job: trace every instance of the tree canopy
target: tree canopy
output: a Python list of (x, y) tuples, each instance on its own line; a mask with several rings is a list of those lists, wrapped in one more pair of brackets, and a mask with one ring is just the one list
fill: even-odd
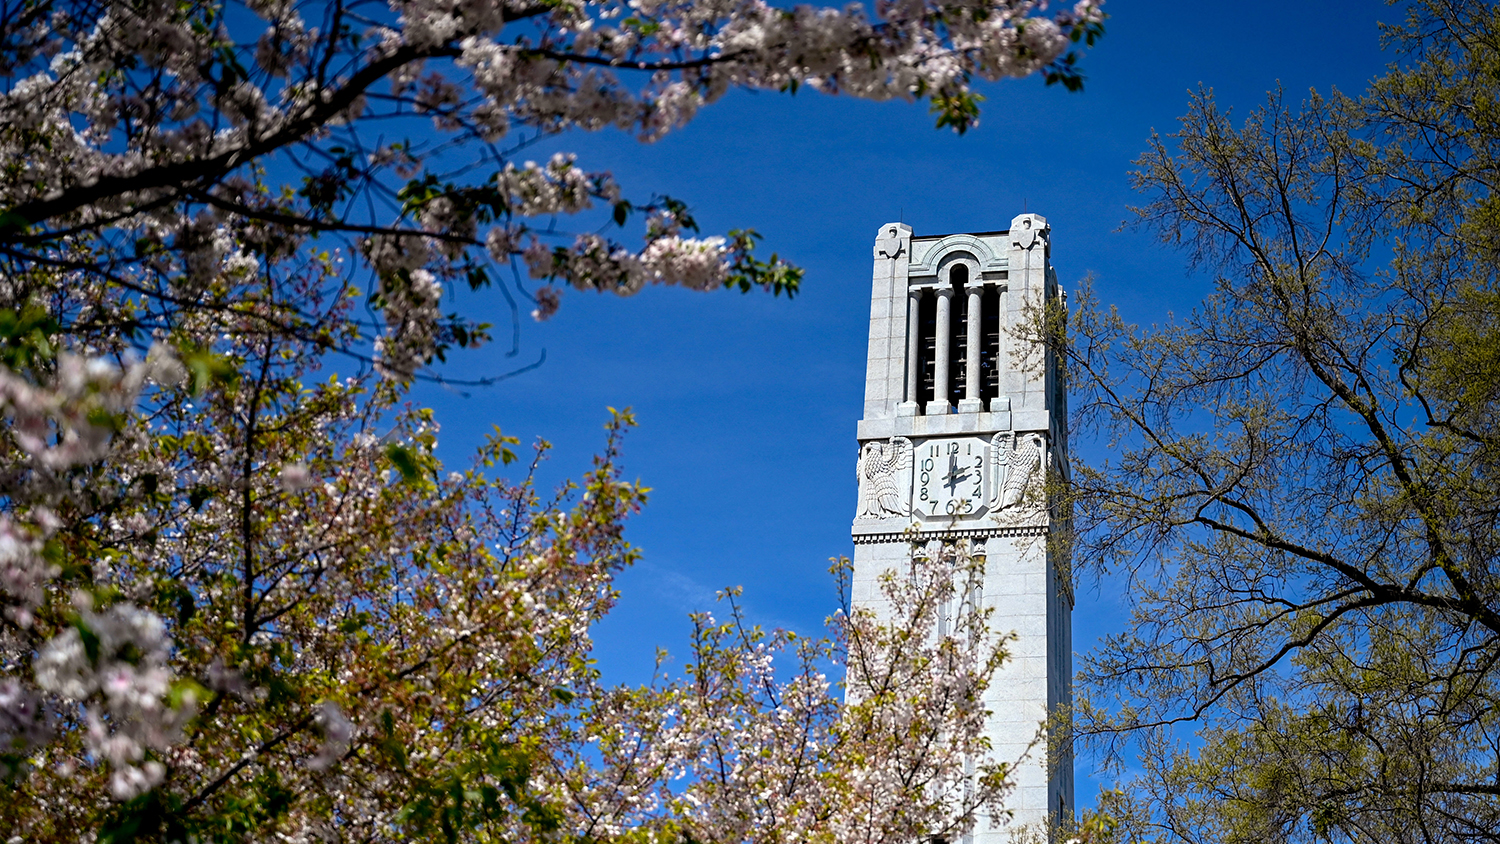
[(1075, 429), (1099, 431), (1110, 445), (1109, 460), (1074, 472), (1078, 565), (1100, 576), (1129, 579), (1136, 608), (1127, 629), (1086, 660), (1082, 675), (1093, 702), (1079, 712), (1078, 728), (1123, 766), (1139, 766), (1121, 808), (1125, 838), (1158, 841), (1500, 841), (1500, 537), (1496, 403), (1500, 396), (1496, 166), (1500, 139), (1500, 11), (1470, 0), (1423, 0), (1385, 34), (1399, 58), (1361, 97), (1313, 93), (1296, 108), (1279, 91), (1238, 123), (1202, 90), (1171, 138), (1154, 138), (1133, 177), (1146, 198), (1137, 220), (1215, 279), (1213, 292), (1192, 312), (1146, 328), (1133, 326), (1088, 293), (1068, 324)]

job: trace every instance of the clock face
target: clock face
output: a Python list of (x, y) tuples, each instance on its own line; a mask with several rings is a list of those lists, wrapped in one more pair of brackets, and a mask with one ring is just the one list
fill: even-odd
[(947, 519), (957, 516), (980, 515), (985, 505), (985, 469), (986, 445), (983, 439), (976, 437), (928, 439), (915, 446), (913, 513), (928, 519)]

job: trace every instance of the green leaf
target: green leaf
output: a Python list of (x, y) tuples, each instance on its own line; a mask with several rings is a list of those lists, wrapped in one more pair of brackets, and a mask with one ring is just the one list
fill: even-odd
[(488, 287), (491, 282), (486, 269), (483, 265), (474, 265), (469, 268), (466, 273), (466, 278), (471, 290), (478, 290), (484, 287)]
[(391, 464), (399, 471), (405, 483), (414, 483), (421, 478), (420, 467), (416, 454), (410, 449), (397, 443), (391, 443), (385, 448), (385, 453)]
[(214, 490), (206, 486), (199, 486), (190, 491), (189, 496), (189, 503), (194, 511), (200, 511), (204, 503), (211, 499), (215, 494)]
[(207, 689), (191, 679), (180, 679), (172, 683), (168, 693), (168, 703), (175, 709), (181, 708), (187, 700), (203, 701), (209, 697)]
[(19, 310), (0, 310), (0, 363), (15, 371), (24, 369), (39, 361), (51, 361), (55, 352), (48, 338), (61, 330), (60, 325), (45, 309), (34, 305), (28, 305)]
[(185, 837), (178, 821), (171, 820), (171, 807), (164, 805), (164, 800), (171, 799), (163, 795), (158, 788), (122, 804), (109, 814), (99, 831), (97, 839), (98, 844), (133, 844), (138, 841), (171, 840), (181, 840)]
[(78, 631), (87, 657), (92, 665), (97, 666), (100, 657), (101, 641), (98, 635), (87, 626), (81, 618), (74, 618), (71, 625)]
[(227, 357), (205, 350), (194, 350), (183, 355), (182, 362), (191, 374), (192, 390), (193, 395), (200, 395), (211, 383), (231, 383), (238, 378), (238, 371)]
[(32, 223), (22, 215), (13, 210), (0, 211), (0, 233), (13, 234), (23, 234)]
[(931, 104), (930, 111), (939, 115), (936, 124), (936, 128), (952, 127), (960, 136), (977, 123), (980, 111), (979, 105), (985, 99), (982, 95), (967, 90), (952, 94), (944, 93), (934, 94), (930, 100)]

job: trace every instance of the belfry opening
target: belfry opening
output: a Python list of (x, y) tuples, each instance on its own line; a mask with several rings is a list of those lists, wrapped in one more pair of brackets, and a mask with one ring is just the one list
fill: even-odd
[[(967, 261), (975, 260), (967, 255), (940, 270), (937, 279), (929, 284), (915, 284), (910, 287), (908, 302), (911, 349), (904, 392), (905, 400), (916, 404), (916, 415), (940, 415), (967, 409), (976, 403), (988, 410), (992, 401), (1001, 394), (1001, 285), (1006, 279), (1005, 272), (991, 273), (989, 279), (972, 271)], [(935, 401), (941, 395), (947, 402)]]

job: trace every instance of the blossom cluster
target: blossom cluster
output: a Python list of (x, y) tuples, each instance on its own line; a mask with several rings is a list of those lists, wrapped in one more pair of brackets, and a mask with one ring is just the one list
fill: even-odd
[(39, 693), (15, 677), (0, 678), (0, 777), (9, 778), (16, 773), (9, 759), (26, 756), (51, 737), (51, 730), (46, 718), (43, 700)]
[[(158, 344), (143, 359), (127, 359), (123, 366), (103, 358), (59, 352), (48, 383), (39, 384), (8, 368), (0, 367), (0, 407), (8, 417), (7, 432), (15, 447), (4, 491), (17, 510), (0, 517), (0, 603), (13, 632), (30, 633), (61, 568), (50, 544), (65, 525), (57, 510), (66, 506), (73, 491), (66, 481), (69, 471), (110, 457), (117, 429), (125, 425), (146, 382), (177, 385), (186, 375), (172, 351)], [(167, 695), (174, 676), (168, 665), (168, 641), (160, 618), (125, 601), (93, 614), (87, 592), (74, 596), (81, 608), (74, 624), (37, 643), (33, 675), (0, 677), (0, 757), (24, 758), (48, 741), (53, 732), (46, 695), (71, 703), (89, 702), (85, 717), (88, 752), (111, 765), (111, 793), (126, 800), (159, 784), (166, 770), (160, 762), (146, 759), (147, 752), (164, 750), (191, 709), (191, 694), (169, 702)], [(13, 634), (0, 637), (0, 653), (9, 662), (20, 660)]]
[(160, 617), (128, 604), (116, 604), (98, 614), (87, 608), (90, 599), (81, 595), (82, 607), (76, 624), (42, 645), (34, 663), (37, 686), (69, 702), (98, 701), (98, 707), (86, 707), (86, 747), (95, 757), (110, 763), (110, 793), (118, 800), (128, 800), (160, 784), (167, 770), (161, 761), (146, 758), (148, 751), (163, 751), (179, 736), (182, 725), (192, 714), (195, 702), (193, 691), (187, 691), (174, 707), (167, 701), (173, 678), (168, 664), (170, 644)]
[[(555, 229), (529, 220), (585, 212), (599, 203), (629, 209), (609, 174), (581, 170), (571, 154), (519, 166), (493, 145), (519, 128), (535, 136), (614, 127), (650, 142), (686, 124), (731, 88), (820, 91), (876, 99), (930, 99), (943, 124), (963, 130), (979, 119), (972, 82), (1041, 73), (1076, 81), (1067, 51), (1075, 40), (1093, 40), (1103, 20), (1097, 0), (1049, 16), (1041, 0), (883, 0), (872, 8), (784, 8), (759, 0), (595, 0), (539, 6), (514, 0), (391, 0), (384, 12), (331, 28), (313, 5), (251, 0), (247, 15), (218, 16), (211, 7), (148, 2), (58, 5), (46, 29), (20, 29), (0, 41), (0, 156), (24, 164), (13, 178), (0, 179), (0, 241), (103, 282), (195, 296), (217, 279), (234, 286), (299, 240), (331, 231), (401, 242), (402, 269), (477, 277), (482, 245), (494, 261), (519, 256), (533, 238), (550, 241)], [(583, 241), (564, 248), (548, 271), (566, 284), (631, 292), (661, 282), (708, 290), (728, 276), (779, 291), (795, 273), (779, 261), (762, 267), (708, 240), (663, 241), (651, 234), (639, 248)], [(385, 142), (383, 127), (407, 119), (427, 119), (456, 142), (483, 148), (488, 181), (454, 183), (447, 152), (426, 159), (418, 144)], [(395, 377), (424, 364), (450, 339), (439, 331), (422, 352), (407, 313), (388, 318), (378, 356)], [(283, 156), (284, 162), (308, 173), (300, 185), (269, 191), (257, 161)], [(366, 250), (380, 286), (390, 286), (385, 250)], [(423, 300), (420, 292), (383, 298), (399, 307)], [(393, 215), (386, 199), (408, 197)]]
[(34, 608), (42, 602), (45, 583), (57, 574), (57, 566), (43, 555), (45, 543), (61, 524), (51, 505), (67, 490), (61, 477), (67, 470), (101, 460), (108, 455), (115, 430), (131, 412), (146, 380), (175, 384), (185, 377), (183, 366), (169, 349), (155, 345), (143, 360), (128, 360), (123, 367), (103, 358), (90, 358), (67, 352), (58, 353), (50, 382), (43, 385), (0, 365), (0, 412), (6, 417), (10, 438), (25, 460), (14, 463), (4, 491), (17, 510), (0, 516), (0, 590), (6, 618), (22, 628), (30, 627)]
[(403, 278), (399, 275), (381, 275), (382, 310), (388, 325), (386, 333), (375, 341), (375, 365), (382, 374), (392, 378), (410, 379), (417, 369), (428, 362), (433, 353), (435, 328), (439, 316), (442, 288), (432, 273), (425, 269), (413, 269)]
[(39, 468), (55, 471), (95, 461), (106, 455), (116, 420), (133, 409), (136, 398), (147, 377), (174, 379), (181, 378), (180, 365), (165, 351), (158, 349), (143, 362), (135, 362), (122, 368), (103, 358), (90, 358), (66, 352), (59, 355), (53, 383), (43, 387), (8, 369), (0, 368), (0, 411), (8, 415), (14, 440)]
[(590, 173), (577, 166), (576, 155), (557, 153), (542, 167), (528, 160), (521, 168), (509, 163), (495, 178), (501, 194), (508, 198), (508, 210), (513, 215), (527, 217), (577, 213), (593, 206), (594, 201), (614, 202), (620, 198), (620, 188), (608, 173)]
[(655, 239), (641, 253), (635, 253), (594, 234), (580, 235), (569, 248), (550, 248), (540, 240), (534, 240), (524, 254), (532, 278), (564, 278), (580, 289), (610, 291), (622, 296), (635, 295), (647, 284), (671, 284), (698, 290), (708, 290), (723, 286), (729, 274), (729, 251), (723, 238), (713, 237), (700, 239), (668, 236)]

